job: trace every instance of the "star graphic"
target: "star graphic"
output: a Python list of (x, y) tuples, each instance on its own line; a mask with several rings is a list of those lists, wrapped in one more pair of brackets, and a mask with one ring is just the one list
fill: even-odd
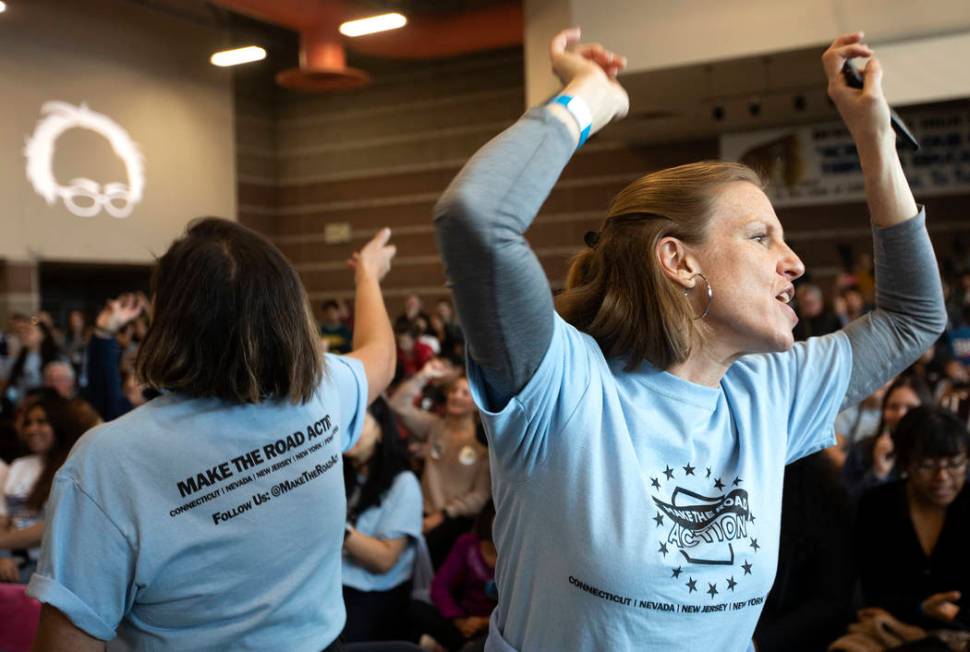
[(661, 487), (659, 482), (657, 478), (651, 478), (651, 484), (654, 488), (659, 490)]
[(752, 564), (749, 562), (745, 562), (742, 566), (745, 575), (751, 575)]
[(711, 469), (710, 467), (706, 467), (706, 474), (705, 479), (706, 479), (710, 478), (711, 474)]
[(724, 484), (720, 479), (721, 478), (716, 478), (714, 483), (715, 487), (719, 490), (723, 489), (725, 485)]
[(686, 584), (689, 590), (689, 594), (697, 591), (696, 584), (696, 580), (692, 579), (694, 578), (689, 578), (688, 582)]
[(664, 526), (663, 525), (663, 517), (662, 515), (658, 513), (654, 518), (655, 522), (656, 522), (658, 527)]
[(738, 486), (744, 481), (739, 477), (740, 476), (736, 477), (732, 484), (734, 485), (732, 486)]
[(755, 522), (755, 517), (753, 513), (751, 513), (750, 515), (749, 513), (749, 519), (751, 523)]
[(758, 543), (756, 538), (752, 538), (751, 541), (751, 545), (753, 549), (754, 549), (756, 553), (760, 547)]
[(716, 584), (709, 584), (709, 588), (707, 592), (711, 596), (713, 600), (714, 596), (718, 594), (718, 592), (716, 588)]
[(682, 567), (679, 566), (673, 569), (672, 570), (672, 578), (679, 578), (679, 577), (682, 573)]
[(732, 591), (734, 591), (736, 586), (737, 586), (737, 584), (732, 575), (732, 577), (727, 580), (728, 589)]
[(686, 476), (687, 475), (694, 475), (695, 467), (692, 467), (689, 463), (682, 467), (685, 471)]
[(662, 554), (664, 557), (669, 552), (668, 548), (665, 543), (661, 543), (658, 552)]
[(674, 471), (669, 466), (665, 465), (666, 467), (664, 472), (663, 472), (667, 477), (668, 481), (669, 480), (673, 479), (674, 475)]

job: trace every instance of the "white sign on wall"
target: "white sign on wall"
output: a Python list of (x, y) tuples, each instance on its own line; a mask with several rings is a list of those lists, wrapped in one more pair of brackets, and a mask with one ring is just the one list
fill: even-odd
[[(721, 159), (745, 163), (759, 170), (769, 182), (767, 192), (776, 206), (837, 203), (864, 200), (864, 180), (853, 141), (841, 121), (822, 124), (726, 135), (721, 137)], [(963, 194), (970, 192), (970, 112), (965, 108), (942, 108), (908, 113), (905, 118), (921, 145), (919, 152), (900, 144), (898, 151), (908, 180), (916, 196)]]
[[(86, 218), (95, 217), (103, 210), (115, 218), (127, 218), (142, 199), (145, 183), (143, 156), (125, 129), (108, 117), (90, 109), (84, 104), (77, 106), (62, 102), (47, 102), (42, 106), (40, 118), (32, 135), (27, 140), (24, 152), (26, 159), (26, 174), (35, 191), (51, 206), (61, 199), (68, 211), (77, 216)], [(65, 132), (75, 128), (86, 129), (97, 133), (108, 140), (114, 152), (122, 161), (126, 170), (127, 181), (107, 183), (103, 186), (88, 178), (76, 178), (62, 186), (53, 175), (53, 163), (57, 139)]]

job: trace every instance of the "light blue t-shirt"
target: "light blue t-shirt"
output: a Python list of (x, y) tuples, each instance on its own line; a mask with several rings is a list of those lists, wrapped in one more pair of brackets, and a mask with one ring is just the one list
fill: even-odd
[[(486, 648), (489, 652), (577, 650), (746, 651), (776, 570), (784, 465), (834, 443), (833, 423), (849, 381), (852, 361), (849, 341), (842, 332), (801, 342), (785, 353), (745, 356), (732, 365), (717, 388), (699, 386), (646, 365), (627, 374), (620, 360), (607, 361), (595, 341), (556, 316), (550, 348), (530, 382), (498, 413), (482, 410), (490, 445), (496, 515), (494, 534), (499, 553), (496, 574), (499, 597)], [(486, 406), (480, 369), (472, 362), (469, 377), (477, 404)]]
[(354, 444), (363, 423), (368, 387), (361, 362), (328, 354), (322, 384), (308, 404), (235, 405), (212, 399), (190, 399), (169, 393), (83, 436), (54, 480), (40, 564), (27, 593), (63, 612), (78, 627), (97, 639), (112, 639), (116, 633), (135, 650), (274, 650), (318, 652), (337, 638), (345, 623), (340, 574), (346, 503), (342, 473), (342, 452)]
[(417, 541), (422, 535), (422, 514), (423, 500), (419, 481), (411, 471), (405, 471), (398, 474), (384, 496), (379, 506), (372, 506), (359, 515), (354, 528), (364, 535), (386, 540), (408, 537), (410, 541), (392, 569), (385, 573), (375, 573), (368, 570), (345, 554), (343, 566), (343, 584), (361, 591), (387, 591), (411, 579), (416, 555)]

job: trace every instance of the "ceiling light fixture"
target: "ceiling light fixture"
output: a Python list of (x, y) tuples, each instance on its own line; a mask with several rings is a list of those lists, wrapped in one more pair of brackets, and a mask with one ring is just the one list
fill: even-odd
[(349, 37), (355, 37), (401, 28), (407, 24), (407, 18), (399, 13), (388, 13), (345, 22), (340, 25), (339, 30), (342, 35)]
[(266, 58), (266, 52), (263, 48), (256, 46), (248, 46), (235, 49), (217, 52), (210, 57), (210, 61), (213, 65), (221, 67), (228, 67), (252, 62), (262, 60)]
[(0, 13), (3, 13), (6, 9), (7, 8), (6, 3), (1, 0), (0, 1)]

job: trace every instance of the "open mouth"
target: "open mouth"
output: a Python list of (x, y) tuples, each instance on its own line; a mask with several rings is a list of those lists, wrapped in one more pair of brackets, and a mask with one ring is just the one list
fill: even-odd
[(789, 287), (774, 297), (775, 299), (787, 305), (791, 302), (794, 297), (794, 289), (791, 287)]

